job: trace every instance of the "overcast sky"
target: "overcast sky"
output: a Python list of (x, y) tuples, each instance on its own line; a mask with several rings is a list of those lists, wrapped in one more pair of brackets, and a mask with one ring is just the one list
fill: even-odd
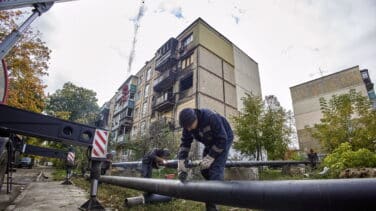
[[(175, 37), (195, 19), (201, 17), (254, 59), (259, 65), (261, 84), (263, 95), (275, 94), (286, 109), (292, 109), (289, 87), (321, 76), (320, 69), (327, 74), (357, 65), (364, 69), (369, 69), (373, 81), (376, 82), (376, 0), (355, 0), (331, 1), (273, 0), (267, 1), (233, 0), (188, 0), (183, 1), (175, 0), (145, 0), (145, 12), (140, 21), (132, 73), (136, 73), (146, 61), (151, 59), (158, 48), (171, 37)], [(134, 25), (141, 1), (137, 0), (81, 0), (56, 4), (32, 26), (43, 32), (43, 38), (52, 51), (50, 63), (49, 74), (45, 81), (48, 86), (47, 92), (52, 93), (66, 82), (71, 81), (76, 84), (96, 91), (100, 104), (110, 99), (127, 76), (128, 61), (134, 32)]]

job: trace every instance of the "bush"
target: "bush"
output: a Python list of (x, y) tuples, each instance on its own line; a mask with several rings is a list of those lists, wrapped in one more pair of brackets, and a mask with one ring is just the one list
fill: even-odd
[(352, 151), (351, 145), (347, 142), (343, 143), (324, 159), (323, 165), (330, 168), (331, 175), (334, 177), (338, 177), (341, 171), (347, 168), (370, 167), (376, 167), (376, 153), (370, 151), (370, 150), (362, 148), (356, 151)]

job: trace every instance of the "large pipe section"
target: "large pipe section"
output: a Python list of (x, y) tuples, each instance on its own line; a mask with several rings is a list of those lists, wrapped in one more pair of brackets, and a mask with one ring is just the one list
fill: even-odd
[[(236, 167), (255, 167), (262, 166), (279, 167), (289, 165), (299, 165), (301, 164), (306, 165), (310, 163), (309, 161), (288, 161), (283, 160), (279, 161), (228, 161), (226, 162), (226, 166), (227, 168)], [(123, 162), (113, 163), (112, 166), (115, 167), (129, 168), (130, 169), (136, 168), (140, 168), (141, 164), (142, 164), (141, 161), (134, 161), (130, 162)], [(176, 160), (169, 160), (164, 164), (160, 164), (168, 168), (177, 168), (177, 165), (178, 161)], [(188, 167), (195, 167), (199, 165), (199, 161), (192, 161), (188, 162)]]
[(274, 181), (191, 181), (183, 183), (177, 180), (152, 179), (112, 176), (101, 176), (100, 180), (101, 182), (133, 189), (178, 198), (203, 202), (209, 202), (217, 204), (255, 209), (294, 210), (371, 210), (376, 208), (376, 179), (340, 179), (318, 180), (296, 180)]
[(147, 194), (146, 192), (146, 194), (134, 197), (130, 197), (125, 199), (124, 204), (124, 206), (129, 207), (145, 204), (162, 203), (170, 202), (172, 199), (172, 197), (156, 194)]

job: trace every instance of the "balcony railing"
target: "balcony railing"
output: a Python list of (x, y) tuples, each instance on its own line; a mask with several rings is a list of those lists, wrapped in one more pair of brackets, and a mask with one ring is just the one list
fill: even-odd
[(154, 84), (154, 90), (158, 92), (165, 90), (168, 88), (172, 87), (176, 77), (176, 72), (172, 70), (169, 70), (160, 75), (159, 77), (155, 79)]
[(175, 104), (175, 94), (171, 93), (172, 92), (167, 92), (155, 99), (152, 103), (152, 108), (156, 110), (160, 111), (168, 109)]
[(177, 49), (178, 41), (174, 38), (170, 38), (157, 52), (156, 61), (156, 65), (155, 69), (158, 71), (163, 71), (167, 69), (176, 63), (178, 59)]

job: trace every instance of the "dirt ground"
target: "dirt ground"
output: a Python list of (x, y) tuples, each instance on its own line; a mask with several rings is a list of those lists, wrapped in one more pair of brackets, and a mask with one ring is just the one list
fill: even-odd
[[(88, 196), (86, 192), (73, 185), (61, 185), (61, 182), (53, 181), (51, 175), (53, 169), (49, 167), (36, 167), (32, 169), (17, 169), (13, 174), (13, 189), (11, 194), (6, 194), (6, 185), (3, 186), (0, 196), (0, 210), (15, 210), (19, 211), (42, 210), (40, 211), (49, 210), (77, 210), (87, 200)], [(40, 176), (42, 170), (47, 178)]]

